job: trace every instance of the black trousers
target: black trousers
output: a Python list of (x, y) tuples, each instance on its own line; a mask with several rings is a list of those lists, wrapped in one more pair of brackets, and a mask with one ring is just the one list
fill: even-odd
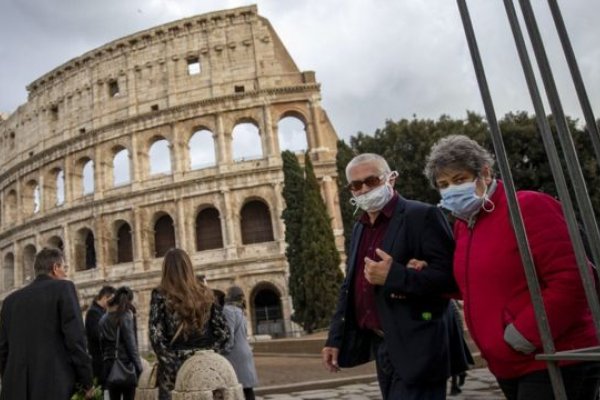
[(113, 387), (108, 389), (110, 400), (134, 400), (135, 396), (136, 389), (135, 385), (130, 387)]
[[(597, 400), (600, 382), (600, 362), (587, 362), (561, 367), (561, 371), (568, 400)], [(521, 377), (512, 379), (498, 379), (498, 382), (507, 400), (553, 400), (554, 398), (551, 381), (547, 370), (542, 370), (527, 374)]]
[(426, 385), (408, 385), (398, 376), (391, 362), (384, 339), (375, 339), (373, 351), (376, 356), (376, 366), (378, 381), (382, 394), (383, 400), (445, 400), (447, 384), (445, 380), (438, 383), (429, 383)]

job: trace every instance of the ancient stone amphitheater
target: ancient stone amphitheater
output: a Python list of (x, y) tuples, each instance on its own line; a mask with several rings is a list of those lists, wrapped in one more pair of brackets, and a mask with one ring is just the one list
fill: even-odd
[(292, 332), (291, 307), (287, 286), (282, 195), (283, 176), (281, 150), (310, 151), (340, 249), (342, 231), (335, 178), (336, 134), (320, 104), (320, 87), (313, 72), (300, 72), (267, 19), (258, 15), (255, 5), (190, 17), (127, 36), (85, 53), (40, 77), (28, 86), (28, 101), (13, 113), (0, 118), (0, 230), (1, 298), (32, 280), (34, 254), (46, 245), (64, 249), (71, 279), (76, 282), (85, 309), (102, 285), (128, 285), (136, 291), (140, 346), (147, 349), (147, 316), (150, 290), (159, 283), (162, 255), (173, 245), (188, 250), (198, 274), (205, 274), (211, 287), (222, 291), (236, 283), (246, 290), (251, 333), (281, 335)]

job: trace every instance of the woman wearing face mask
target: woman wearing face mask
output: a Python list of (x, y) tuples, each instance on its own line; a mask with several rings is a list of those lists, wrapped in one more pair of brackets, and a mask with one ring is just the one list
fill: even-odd
[[(454, 274), (464, 301), (465, 318), (470, 332), (508, 400), (553, 399), (553, 393), (545, 362), (536, 360), (534, 355), (543, 352), (542, 345), (516, 240), (512, 227), (503, 182), (494, 178), (492, 169), (494, 161), (490, 153), (474, 141), (465, 136), (453, 135), (439, 140), (431, 149), (424, 172), (431, 184), (440, 191), (441, 199), (440, 206), (450, 211), (457, 218), (454, 227), (456, 246), (454, 258)], [(542, 290), (542, 294), (557, 351), (594, 346), (599, 345), (584, 293), (567, 228), (560, 205), (555, 199), (545, 194), (531, 191), (519, 191), (517, 196)], [(592, 400), (597, 398), (600, 375), (600, 362), (562, 361), (561, 368), (568, 399)]]

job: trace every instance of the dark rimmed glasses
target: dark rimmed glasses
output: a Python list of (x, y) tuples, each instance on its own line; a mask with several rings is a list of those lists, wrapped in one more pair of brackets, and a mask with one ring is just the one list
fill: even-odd
[(358, 191), (362, 189), (363, 185), (366, 185), (371, 188), (375, 187), (381, 184), (385, 174), (377, 176), (374, 175), (366, 177), (364, 180), (356, 180), (349, 182), (346, 186), (347, 189), (353, 191)]

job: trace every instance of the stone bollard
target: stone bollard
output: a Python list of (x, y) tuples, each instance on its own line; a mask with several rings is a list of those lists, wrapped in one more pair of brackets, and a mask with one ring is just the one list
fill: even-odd
[(229, 362), (223, 357), (210, 350), (198, 351), (184, 363), (178, 372), (174, 389), (172, 392), (172, 400), (244, 400), (243, 390), (237, 379), (234, 369)]
[(138, 381), (138, 385), (136, 391), (135, 400), (158, 400), (158, 390), (156, 386), (156, 368), (157, 364), (155, 363), (152, 365), (142, 358), (143, 371)]

